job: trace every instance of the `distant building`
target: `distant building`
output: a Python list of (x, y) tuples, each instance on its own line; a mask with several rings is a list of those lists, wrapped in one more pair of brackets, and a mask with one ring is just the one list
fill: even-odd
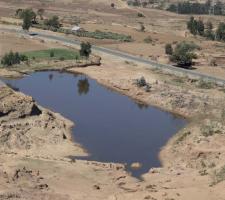
[(81, 27), (77, 26), (74, 26), (72, 29), (73, 32), (77, 32), (81, 31)]

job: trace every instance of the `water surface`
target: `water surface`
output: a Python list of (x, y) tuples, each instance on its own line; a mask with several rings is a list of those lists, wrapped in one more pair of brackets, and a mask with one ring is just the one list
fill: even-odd
[[(64, 116), (75, 122), (76, 125), (73, 130), (75, 140), (86, 148), (90, 155), (87, 159), (105, 162), (112, 162), (127, 163), (127, 168), (133, 175), (137, 177), (146, 172), (152, 167), (159, 167), (160, 163), (158, 158), (158, 154), (162, 146), (167, 142), (169, 138), (185, 125), (185, 120), (177, 117), (169, 113), (156, 108), (139, 104), (127, 97), (112, 91), (100, 85), (95, 81), (82, 75), (74, 75), (66, 73), (52, 72), (38, 72), (18, 80), (6, 80), (10, 85), (26, 94), (33, 96), (36, 101), (41, 105), (54, 111), (60, 113)], [(140, 162), (143, 166), (138, 170), (133, 170), (129, 167), (132, 162)]]

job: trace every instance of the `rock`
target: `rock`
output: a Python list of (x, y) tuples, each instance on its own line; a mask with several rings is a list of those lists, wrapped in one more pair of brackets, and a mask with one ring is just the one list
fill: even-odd
[(140, 169), (142, 166), (142, 164), (138, 162), (133, 162), (135, 163), (132, 163), (130, 167), (133, 169)]
[(150, 173), (160, 173), (160, 169), (158, 168), (151, 168), (149, 172)]
[(97, 190), (100, 190), (100, 186), (98, 185), (94, 185), (93, 188)]

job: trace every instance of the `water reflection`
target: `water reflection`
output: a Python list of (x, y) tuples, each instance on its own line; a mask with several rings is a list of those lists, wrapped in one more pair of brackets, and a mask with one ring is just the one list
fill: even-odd
[(20, 91), (19, 88), (10, 83), (6, 83), (6, 85), (15, 91)]
[(87, 78), (83, 78), (79, 80), (77, 84), (78, 90), (79, 95), (84, 95), (82, 94), (86, 95), (89, 91), (90, 86), (89, 82)]
[(49, 77), (50, 82), (53, 78), (55, 76), (53, 74), (49, 74), (48, 79)]
[(135, 102), (135, 103), (141, 111), (142, 110), (149, 108), (147, 107), (150, 107), (146, 104), (138, 102)]

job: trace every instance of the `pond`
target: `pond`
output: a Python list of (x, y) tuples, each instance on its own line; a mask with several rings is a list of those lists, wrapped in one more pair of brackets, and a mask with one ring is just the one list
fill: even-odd
[[(3, 80), (14, 88), (24, 93), (33, 97), (41, 105), (56, 112), (60, 113), (65, 117), (75, 122), (75, 126), (73, 130), (75, 141), (81, 144), (88, 152), (90, 156), (81, 159), (93, 160), (103, 162), (107, 162), (126, 163), (127, 169), (133, 176), (138, 177), (142, 174), (148, 172), (151, 167), (160, 167), (158, 156), (161, 147), (165, 145), (168, 140), (186, 124), (185, 120), (174, 115), (154, 107), (148, 106), (138, 103), (127, 97), (102, 86), (95, 81), (83, 75), (76, 75), (67, 73), (53, 72), (49, 71), (47, 72), (38, 72), (18, 80)], [(135, 162), (142, 163), (142, 167), (136, 170), (131, 168), (130, 165)]]

